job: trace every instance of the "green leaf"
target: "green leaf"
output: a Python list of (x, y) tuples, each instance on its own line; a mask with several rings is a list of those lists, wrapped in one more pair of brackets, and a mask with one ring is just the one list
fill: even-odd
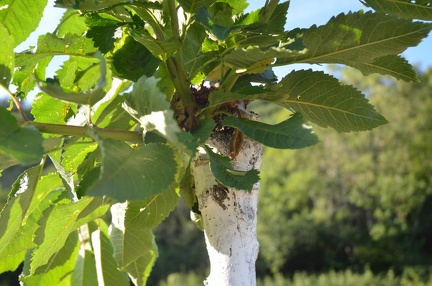
[(142, 200), (159, 193), (163, 191), (174, 182), (177, 166), (174, 156), (173, 150), (167, 146), (160, 144), (150, 144), (133, 149), (123, 142), (108, 139), (99, 142), (102, 153), (102, 164), (101, 173), (99, 179), (90, 189), (87, 193), (94, 196), (109, 196), (120, 201), (131, 200)]
[(39, 36), (37, 46), (36, 52), (27, 51), (16, 55), (16, 66), (20, 67), (30, 65), (35, 65), (44, 58), (59, 55), (84, 56), (92, 56), (96, 51), (91, 40), (85, 37), (75, 35), (67, 34), (64, 38), (60, 38), (52, 34), (49, 33), (45, 35)]
[(2, 47), (0, 50), (0, 82), (4, 87), (8, 87), (9, 84), (12, 77), (14, 66), (14, 40), (12, 36), (10, 36), (6, 28), (0, 23), (0, 35), (2, 35), (0, 38), (0, 46)]
[[(77, 173), (78, 168), (91, 152), (92, 152), (97, 148), (97, 144), (93, 143), (79, 144), (84, 142), (78, 141), (76, 145), (72, 145), (67, 148), (63, 153), (63, 157), (61, 163), (66, 171), (73, 173)], [(88, 139), (85, 141), (88, 142)]]
[(152, 229), (161, 223), (175, 207), (178, 201), (179, 197), (172, 185), (167, 190), (144, 201), (130, 202), (114, 205), (111, 209), (112, 214), (111, 239), (114, 249), (114, 256), (119, 264), (119, 266), (127, 271), (129, 275), (136, 285), (145, 285), (145, 282), (149, 276), (152, 268), (158, 255), (157, 248)]
[(302, 42), (307, 49), (303, 52), (298, 53), (294, 53), (290, 56), (278, 58), (275, 64), (280, 65), (291, 63), (337, 63), (351, 65), (359, 62), (370, 63), (376, 59), (388, 55), (401, 53), (407, 48), (419, 44), (422, 39), (426, 37), (432, 28), (432, 24), (418, 22), (414, 22), (379, 13), (366, 12), (368, 13), (356, 12), (344, 15), (344, 13), (332, 18), (327, 24), (318, 27), (314, 26), (304, 31)]
[(212, 5), (212, 4), (216, 2), (216, 0), (178, 0), (179, 3), (186, 12), (192, 13), (196, 13), (200, 9), (203, 7), (208, 7)]
[(178, 39), (172, 37), (168, 39), (164, 40), (158, 40), (154, 38), (146, 31), (133, 31), (132, 34), (133, 38), (144, 46), (150, 51), (152, 55), (159, 59), (164, 60), (171, 56), (180, 49), (181, 45)]
[(107, 14), (91, 14), (86, 16), (85, 22), (89, 28), (86, 34), (86, 37), (90, 38), (94, 41), (94, 46), (98, 48), (104, 54), (108, 52), (114, 48), (114, 44), (116, 40), (115, 33), (118, 28), (125, 23), (121, 22), (116, 18)]
[(414, 1), (408, 0), (363, 0), (362, 3), (369, 7), (371, 7), (376, 11), (394, 15), (404, 18), (411, 19), (418, 19), (422, 20), (431, 21), (432, 19), (432, 2), (429, 0), (418, 0)]
[(142, 256), (136, 260), (135, 260), (126, 266), (125, 269), (128, 272), (129, 276), (135, 285), (145, 285), (155, 263), (158, 256), (158, 249), (155, 241), (153, 239), (153, 243), (150, 249)]
[(124, 41), (124, 43), (122, 47), (114, 53), (113, 58), (113, 72), (116, 76), (134, 81), (137, 81), (140, 77), (144, 75), (148, 76), (152, 76), (156, 70), (160, 63), (159, 59), (153, 56), (151, 52), (141, 44), (136, 41), (129, 35)]
[(142, 76), (134, 86), (132, 93), (128, 95), (125, 107), (127, 112), (137, 119), (137, 120), (146, 131), (150, 132), (155, 130), (177, 147), (191, 155), (195, 154), (198, 144), (192, 135), (180, 129), (177, 122), (174, 118), (174, 112), (170, 109), (170, 105), (166, 98), (167, 96), (159, 90), (158, 83), (161, 80), (154, 77), (148, 77)]
[(67, 10), (63, 15), (63, 16), (58, 27), (57, 28), (57, 36), (59, 37), (63, 37), (68, 34), (81, 35), (87, 30), (87, 26), (85, 24), (84, 18), (78, 11), (72, 10)]
[[(284, 27), (286, 23), (289, 5), (291, 1), (287, 1), (281, 3), (276, 6), (270, 17), (267, 22), (264, 32), (268, 34), (282, 33), (285, 31)], [(261, 13), (265, 12), (264, 8), (263, 10), (262, 8)], [(265, 17), (265, 15), (261, 14), (262, 17)]]
[(128, 276), (126, 272), (123, 272), (118, 269), (118, 265), (116, 261), (113, 256), (113, 247), (110, 240), (110, 236), (108, 232), (108, 227), (104, 220), (99, 219), (95, 222), (91, 222), (89, 225), (93, 228), (97, 228), (91, 233), (91, 240), (93, 248), (94, 257), (94, 261), (92, 262), (96, 264), (97, 275), (101, 281), (103, 279), (104, 285), (108, 285), (129, 286), (129, 281)]
[(202, 67), (208, 59), (200, 53), (202, 49), (202, 44), (206, 36), (206, 32), (202, 25), (196, 22), (195, 22), (187, 29), (185, 37), (184, 42), (189, 44), (182, 46), (182, 52), (184, 59), (185, 66), (185, 70), (189, 73), (189, 78), (194, 78), (198, 71), (200, 71)]
[(98, 285), (98, 275), (95, 262), (95, 256), (92, 251), (87, 249), (81, 244), (80, 254), (76, 260), (75, 267), (72, 274), (71, 281), (71, 285)]
[(66, 103), (54, 98), (40, 92), (35, 98), (32, 104), (31, 112), (35, 118), (34, 121), (38, 122), (42, 122), (56, 124), (63, 124), (66, 122), (66, 118), (68, 114), (69, 108), (69, 104)]
[(196, 21), (201, 24), (209, 31), (221, 41), (227, 40), (226, 39), (232, 31), (239, 28), (240, 27), (225, 27), (218, 24), (214, 22), (214, 21), (211, 17), (207, 8), (203, 7), (196, 13)]
[(341, 132), (369, 130), (383, 124), (387, 123), (386, 119), (374, 110), (373, 106), (368, 101), (361, 92), (349, 85), (341, 85), (337, 79), (322, 72), (315, 72), (311, 70), (295, 71), (283, 78), (277, 86), (277, 96), (282, 96), (274, 102), (286, 108), (291, 108), (301, 113), (307, 119), (323, 127), (331, 127)]
[(143, 116), (148, 115), (155, 111), (163, 111), (169, 109), (170, 105), (167, 99), (167, 95), (161, 92), (158, 86), (160, 79), (152, 76), (150, 77), (142, 76), (134, 85), (132, 92), (127, 95), (126, 102), (127, 107), (127, 111), (133, 116), (137, 118)]
[(377, 58), (373, 62), (369, 63), (360, 62), (351, 64), (351, 66), (360, 70), (361, 70), (364, 75), (368, 75), (374, 73), (378, 73), (384, 75), (389, 75), (407, 82), (411, 81), (415, 82), (419, 81), (416, 73), (411, 65), (405, 59), (400, 56), (396, 55), (389, 55)]
[[(38, 268), (34, 273), (25, 275), (20, 280), (26, 285), (72, 285), (70, 282), (72, 278), (72, 273), (74, 272), (76, 265), (76, 260), (80, 258), (78, 254), (81, 242), (78, 238), (78, 232), (75, 230), (70, 233), (62, 245), (60, 249), (51, 256), (48, 263)], [(27, 260), (25, 264), (29, 264)], [(72, 284), (76, 286), (80, 284)]]
[(58, 99), (68, 102), (87, 105), (91, 106), (93, 105), (104, 97), (106, 93), (105, 93), (104, 89), (106, 85), (106, 63), (104, 57), (101, 56), (99, 52), (94, 56), (100, 60), (100, 76), (96, 86), (92, 91), (88, 92), (67, 92), (62, 89), (58, 83), (54, 80), (47, 81), (45, 85), (39, 84), (39, 88), (46, 93), (51, 96)]
[(0, 150), (4, 152), (9, 156), (18, 159), (24, 165), (38, 162), (41, 159), (44, 152), (42, 145), (43, 139), (41, 133), (35, 128), (30, 126), (28, 127), (20, 127), (15, 117), (8, 111), (4, 108), (0, 106)]
[(211, 149), (205, 146), (206, 153), (208, 154), (210, 161), (210, 167), (217, 181), (225, 186), (241, 190), (252, 191), (253, 185), (259, 181), (259, 171), (254, 169), (247, 171), (240, 171), (234, 170), (232, 166), (228, 157), (224, 157), (218, 154), (212, 152)]
[(43, 14), (44, 9), (47, 4), (48, 0), (35, 0), (30, 2), (25, 0), (5, 0), (1, 2), (2, 8), (0, 11), (0, 23), (8, 29), (10, 35), (14, 36), (16, 46), (23, 42), (38, 26)]
[(243, 118), (239, 118), (231, 116), (226, 118), (221, 124), (229, 126), (239, 129), (244, 134), (250, 138), (267, 146), (282, 149), (297, 149), (311, 146), (317, 143), (318, 139), (310, 126), (306, 125), (306, 123), (303, 119), (300, 113), (295, 113), (287, 120), (275, 125), (269, 125), (264, 123), (253, 121)]
[(125, 100), (125, 96), (117, 94), (107, 101), (100, 104), (98, 108), (95, 112), (92, 118), (95, 125), (101, 128), (115, 129), (130, 130), (132, 126), (136, 124), (133, 119), (126, 111), (122, 106), (122, 105)]
[(208, 119), (201, 120), (199, 124), (191, 133), (192, 135), (196, 140), (199, 145), (204, 144), (210, 136), (214, 129), (216, 125), (215, 121), (210, 118), (206, 118)]
[(118, 4), (122, 3), (125, 5), (130, 4), (130, 0), (106, 0), (102, 1), (96, 0), (81, 0), (77, 1), (73, 0), (56, 0), (55, 2), (55, 6), (58, 7), (63, 8), (74, 9), (84, 11), (97, 11), (105, 9)]
[(62, 248), (70, 234), (80, 226), (105, 214), (109, 207), (102, 198), (97, 198), (83, 197), (77, 202), (71, 203), (64, 205), (56, 205), (52, 211), (42, 224), (37, 236), (35, 240), (42, 243), (33, 252), (31, 266), (31, 274), (37, 273), (38, 268), (48, 263), (51, 257), (57, 253)]
[(60, 196), (62, 189), (62, 182), (58, 176), (53, 174), (43, 177), (39, 180), (43, 165), (38, 165), (24, 172), (17, 180), (14, 184), (11, 194), (5, 207), (2, 211), (0, 219), (0, 272), (15, 270), (23, 260), (28, 249), (36, 246), (32, 240), (35, 232), (38, 227), (37, 222), (42, 215), (43, 211), (47, 209)]
[(13, 166), (19, 164), (19, 161), (16, 159), (10, 156), (6, 153), (4, 153), (0, 151), (0, 174), (1, 172), (1, 171), (6, 169), (11, 166)]
[(111, 210), (112, 218), (111, 231), (110, 236), (114, 251), (114, 257), (119, 265), (120, 269), (124, 269), (128, 265), (143, 256), (147, 252), (151, 250), (154, 242), (154, 236), (151, 229), (147, 228), (126, 225), (129, 222), (125, 220), (127, 203), (120, 203), (112, 206)]
[(174, 209), (177, 204), (180, 196), (176, 193), (175, 188), (171, 186), (167, 190), (162, 192), (143, 201), (139, 201), (129, 202), (127, 206), (126, 212), (125, 221), (126, 226), (140, 228), (147, 228), (152, 229), (158, 226)]
[(30, 91), (34, 88), (34, 78), (41, 79), (39, 80), (45, 79), (45, 70), (53, 56), (59, 55), (94, 56), (95, 49), (91, 40), (85, 37), (69, 34), (62, 38), (56, 36), (49, 33), (45, 35), (39, 36), (36, 52), (30, 51), (25, 51), (16, 55), (15, 64), (19, 68), (15, 73), (13, 83), (18, 86), (20, 91), (26, 93)]
[(301, 113), (307, 119), (323, 127), (331, 127), (341, 132), (360, 131), (368, 130), (387, 123), (387, 121), (383, 116), (376, 112), (374, 108), (360, 91), (349, 85), (343, 85), (335, 78), (322, 72), (315, 72), (311, 70), (301, 70), (292, 72), (285, 77), (276, 85), (269, 90), (257, 90), (257, 94), (243, 93), (224, 93), (222, 97), (220, 90), (210, 93), (209, 98), (209, 106), (214, 106), (234, 100), (254, 100), (259, 99), (273, 102), (290, 110), (294, 110)]
[(235, 15), (240, 13), (244, 11), (249, 5), (249, 3), (245, 0), (219, 0), (216, 2), (228, 3), (233, 9), (233, 10), (232, 14)]

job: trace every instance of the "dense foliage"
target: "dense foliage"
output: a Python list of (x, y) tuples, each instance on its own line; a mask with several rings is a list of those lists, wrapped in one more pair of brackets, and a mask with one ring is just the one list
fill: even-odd
[[(417, 45), (432, 29), (432, 24), (412, 19), (432, 20), (428, 1), (402, 3), (405, 13), (395, 9), (393, 1), (364, 1), (379, 12), (353, 12), (336, 16), (323, 26), (284, 31), (289, 2), (266, 1), (263, 8), (244, 14), (245, 1), (229, 0), (130, 1), (118, 0), (56, 0), (56, 6), (65, 10), (61, 23), (52, 32), (39, 37), (36, 48), (16, 54), (14, 50), (37, 27), (47, 1), (3, 0), (0, 12), (0, 83), (20, 113), (18, 120), (8, 108), (0, 107), (0, 170), (19, 164), (29, 166), (14, 183), (0, 218), (0, 272), (14, 270), (24, 261), (21, 281), (27, 285), (79, 285), (84, 284), (129, 285), (129, 278), (137, 285), (145, 284), (158, 255), (153, 231), (176, 206), (181, 195), (193, 211), (196, 202), (190, 165), (199, 147), (203, 147), (211, 160), (210, 168), (219, 185), (247, 191), (259, 180), (258, 170), (234, 171), (229, 160), (236, 157), (245, 136), (270, 147), (284, 149), (297, 149), (314, 145), (319, 140), (306, 121), (343, 132), (369, 130), (387, 122), (355, 87), (343, 84), (328, 74), (311, 70), (293, 71), (278, 81), (270, 68), (298, 63), (337, 63), (354, 67), (366, 75), (373, 73), (389, 74), (404, 81), (417, 81), (412, 65), (398, 55), (408, 47)], [(272, 125), (246, 119), (242, 110), (249, 102), (260, 99), (291, 111), (279, 123)], [(203, 144), (214, 133), (223, 133), (231, 139), (230, 157), (223, 157)], [(19, 104), (36, 86), (41, 90), (31, 107), (34, 120), (28, 120)], [(53, 78), (46, 78), (46, 68), (55, 56), (68, 56)], [(54, 163), (55, 171), (45, 175), (43, 171), (47, 161)]]

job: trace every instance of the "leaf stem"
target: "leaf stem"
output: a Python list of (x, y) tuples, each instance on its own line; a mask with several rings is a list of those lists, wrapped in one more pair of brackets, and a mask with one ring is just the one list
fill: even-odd
[(4, 86), (4, 85), (0, 83), (0, 87), (3, 88), (10, 97), (14, 103), (21, 116), (24, 121), (28, 121), (28, 120), (19, 101), (9, 89)]
[(102, 138), (133, 142), (134, 143), (142, 143), (143, 141), (142, 134), (137, 131), (118, 130), (112, 129), (105, 129), (92, 126), (76, 126), (57, 124), (43, 123), (31, 121), (25, 121), (19, 123), (23, 126), (33, 126), (40, 130), (41, 132), (45, 133), (62, 135), (82, 137), (87, 137), (91, 138), (88, 131), (92, 130), (96, 131), (98, 135)]

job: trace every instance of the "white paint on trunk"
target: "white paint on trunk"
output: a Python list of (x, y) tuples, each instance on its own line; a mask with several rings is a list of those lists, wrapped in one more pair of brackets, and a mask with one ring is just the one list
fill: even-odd
[[(204, 284), (211, 286), (236, 286), (243, 285), (252, 286), (256, 285), (256, 277), (255, 264), (258, 253), (259, 245), (256, 234), (258, 191), (259, 183), (255, 184), (252, 192), (248, 192), (224, 187), (216, 182), (210, 169), (208, 157), (204, 152), (200, 152), (192, 167), (192, 171), (195, 181), (196, 192), (202, 217), (211, 270)], [(244, 144), (236, 159), (232, 160), (232, 164), (235, 170), (244, 171), (259, 169), (262, 157), (262, 145), (245, 137)], [(228, 156), (230, 138), (220, 134), (208, 141), (208, 145), (212, 147), (223, 156)]]

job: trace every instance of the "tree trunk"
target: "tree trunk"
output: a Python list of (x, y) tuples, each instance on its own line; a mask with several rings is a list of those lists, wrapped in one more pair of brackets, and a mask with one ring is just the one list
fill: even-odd
[[(210, 261), (210, 274), (204, 282), (205, 285), (214, 286), (223, 286), (256, 285), (256, 279), (255, 262), (257, 258), (259, 245), (256, 234), (258, 191), (259, 183), (255, 184), (252, 192), (228, 188), (216, 182), (210, 169), (208, 156), (202, 151), (192, 166), (192, 171), (195, 181), (195, 187), (204, 229), (206, 243)], [(262, 157), (262, 145), (250, 139), (246, 137), (237, 157), (231, 161), (235, 170), (247, 171), (253, 168), (259, 169)], [(224, 156), (228, 156), (231, 137), (219, 131), (209, 140), (208, 145)], [(256, 116), (251, 114), (250, 117), (256, 119)]]

